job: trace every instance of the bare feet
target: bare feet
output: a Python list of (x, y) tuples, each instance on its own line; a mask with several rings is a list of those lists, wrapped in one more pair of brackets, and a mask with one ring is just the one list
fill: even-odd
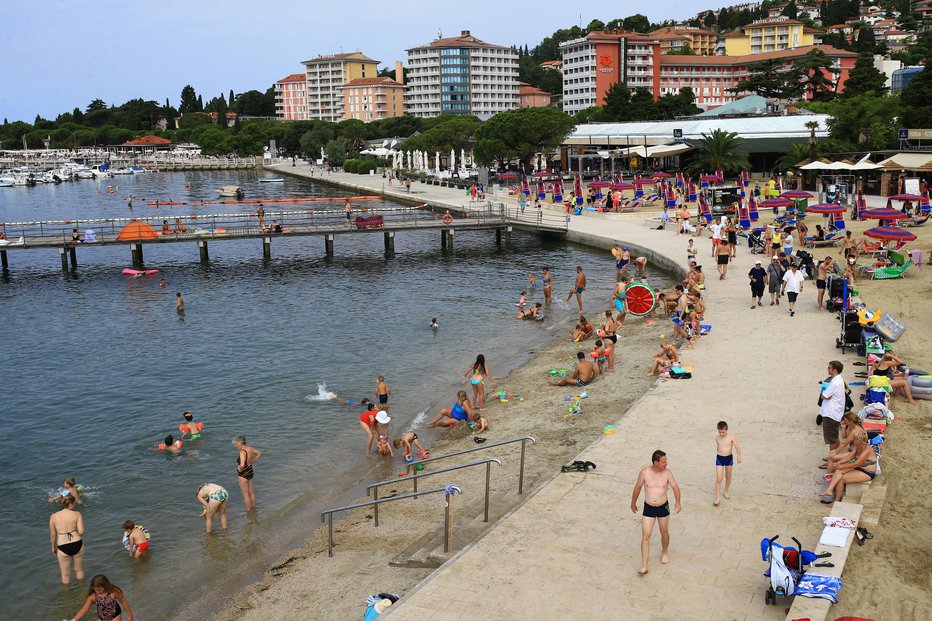
[(719, 506), (720, 504), (720, 498), (716, 497), (716, 498), (713, 504), (715, 506)]
[(663, 554), (661, 558), (661, 564), (666, 564), (669, 562), (669, 558), (668, 557), (666, 554)]
[(647, 567), (643, 567), (638, 571), (639, 575), (645, 575), (648, 573), (648, 569)]
[(729, 499), (731, 498), (730, 495), (726, 492), (724, 492), (723, 495), (725, 499)]

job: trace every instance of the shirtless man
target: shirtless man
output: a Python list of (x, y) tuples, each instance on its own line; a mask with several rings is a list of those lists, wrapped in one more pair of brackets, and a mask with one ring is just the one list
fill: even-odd
[(826, 259), (818, 264), (818, 271), (816, 285), (818, 292), (818, 306), (819, 310), (824, 310), (823, 299), (827, 284), (827, 277), (830, 272), (833, 272), (833, 261), (831, 257), (827, 257)]
[(857, 258), (858, 250), (860, 243), (853, 236), (852, 232), (849, 229), (845, 234), (840, 252), (846, 258)]
[(641, 278), (646, 278), (646, 268), (648, 260), (646, 257), (638, 257), (634, 262), (636, 269), (636, 277)]
[(642, 488), (645, 488), (645, 500), (641, 525), (642, 529), (641, 554), (642, 558), (642, 566), (639, 572), (642, 576), (648, 573), (648, 562), (650, 543), (655, 521), (659, 523), (662, 548), (661, 564), (665, 564), (669, 561), (667, 552), (669, 544), (669, 515), (668, 488), (672, 488), (675, 498), (675, 513), (681, 512), (681, 494), (672, 472), (667, 469), (668, 460), (665, 452), (656, 449), (652, 455), (652, 464), (640, 471), (632, 494), (631, 509), (633, 513), (637, 513), (637, 502)]
[(352, 207), (351, 202), (347, 200), (344, 207), (346, 222), (347, 227), (351, 226), (352, 211)]
[(574, 370), (570, 377), (562, 379), (556, 382), (552, 381), (547, 382), (552, 386), (571, 386), (582, 387), (586, 386), (594, 380), (597, 374), (597, 371), (593, 364), (587, 360), (584, 352), (578, 352), (577, 357), (578, 361)]
[(631, 260), (630, 251), (623, 245), (617, 255), (616, 267), (618, 276), (627, 275), (627, 267)]
[(574, 289), (570, 291), (565, 301), (567, 304), (574, 294), (575, 294), (578, 304), (580, 317), (583, 313), (583, 309), (581, 296), (585, 290), (586, 284), (586, 278), (581, 266), (577, 266), (576, 269), (577, 274)]
[(259, 230), (265, 232), (266, 226), (264, 218), (265, 213), (264, 206), (260, 202), (257, 209), (256, 214), (255, 214), (258, 220), (259, 224)]

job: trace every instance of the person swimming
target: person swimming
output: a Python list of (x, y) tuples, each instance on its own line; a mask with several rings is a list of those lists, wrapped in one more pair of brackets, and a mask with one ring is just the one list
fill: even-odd
[(182, 448), (182, 442), (180, 439), (176, 441), (173, 435), (167, 435), (163, 442), (157, 445), (157, 450), (162, 451), (166, 451), (170, 453), (178, 453)]
[(430, 322), (428, 327), (432, 330), (436, 330), (439, 329), (439, 324), (437, 319), (435, 316)]
[(204, 422), (194, 422), (193, 415), (190, 411), (187, 411), (182, 414), (186, 422), (179, 424), (179, 430), (183, 432), (181, 438), (183, 439), (190, 434), (189, 440), (201, 439), (201, 433), (204, 427)]

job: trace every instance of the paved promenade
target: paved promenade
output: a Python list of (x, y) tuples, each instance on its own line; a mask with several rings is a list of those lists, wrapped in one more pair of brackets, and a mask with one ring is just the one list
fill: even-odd
[[(806, 547), (814, 548), (827, 510), (817, 501), (818, 466), (824, 453), (820, 428), (815, 425), (817, 390), (828, 360), (841, 357), (833, 347), (838, 325), (833, 314), (817, 312), (815, 284), (807, 280), (794, 317), (789, 317), (785, 304), (751, 310), (747, 273), (757, 256), (740, 247), (726, 281), (719, 281), (707, 236), (697, 240), (707, 279), (706, 322), (713, 325), (711, 334), (683, 354), (684, 364), (694, 365), (693, 379), (662, 382), (627, 411), (585, 411), (591, 425), (618, 424), (617, 434), (605, 437), (579, 456), (598, 465), (594, 472), (559, 474), (493, 530), (427, 579), (387, 613), (392, 621), (551, 619), (733, 620), (784, 619), (786, 605), (765, 606), (766, 579), (758, 545), (763, 537), (779, 534), (784, 541), (795, 535)], [(654, 531), (649, 574), (640, 577), (640, 516), (630, 512), (630, 496), (640, 467), (648, 466), (653, 449), (664, 449), (683, 494), (683, 511), (671, 518), (670, 563), (661, 566), (659, 532)], [(639, 245), (684, 266), (687, 240), (671, 231), (654, 231), (643, 225), (643, 216), (593, 214), (571, 219), (570, 237), (602, 238), (606, 251), (606, 270), (614, 269), (609, 249), (614, 240)], [(731, 499), (714, 508), (715, 427), (718, 420), (726, 420), (743, 448), (743, 463), (735, 467)], [(463, 201), (463, 193), (420, 185), (431, 202)], [(350, 175), (332, 175), (372, 187), (381, 186), (382, 179)], [(585, 299), (586, 311), (605, 310), (609, 300)], [(623, 330), (618, 349), (618, 364), (625, 364)], [(565, 283), (573, 266), (555, 266)], [(641, 319), (631, 317), (626, 329), (643, 329)], [(593, 384), (590, 393), (614, 379), (609, 375)]]

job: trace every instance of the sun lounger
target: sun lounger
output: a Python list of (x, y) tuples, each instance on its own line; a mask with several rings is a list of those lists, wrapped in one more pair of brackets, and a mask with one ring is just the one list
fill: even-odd
[(806, 237), (805, 245), (812, 248), (821, 247), (834, 247), (842, 239), (834, 234), (825, 235), (825, 238), (821, 240), (817, 240), (813, 237)]
[(910, 259), (904, 265), (896, 267), (887, 267), (875, 268), (870, 271), (871, 279), (890, 279), (903, 277), (904, 273), (914, 264)]
[(923, 217), (916, 217), (903, 219), (900, 221), (901, 226), (909, 228), (922, 226), (926, 224), (932, 214), (927, 214)]

